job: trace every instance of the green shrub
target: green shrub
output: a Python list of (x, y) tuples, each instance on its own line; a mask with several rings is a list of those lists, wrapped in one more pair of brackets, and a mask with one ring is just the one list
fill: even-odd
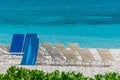
[(112, 73), (105, 73), (104, 75), (100, 74), (95, 75), (95, 79), (98, 80), (120, 80), (120, 74), (118, 73), (112, 72), (114, 73), (110, 72)]
[(57, 70), (53, 72), (49, 73), (46, 73), (42, 71), (38, 70), (31, 70), (23, 68), (22, 67), (18, 68), (14, 66), (13, 66), (8, 69), (6, 74), (0, 74), (0, 80), (120, 80), (120, 74), (118, 73), (113, 73), (115, 72), (111, 73), (105, 73), (104, 75), (100, 74), (95, 75), (94, 79), (89, 77), (85, 77), (84, 75), (80, 73), (70, 72), (60, 72)]

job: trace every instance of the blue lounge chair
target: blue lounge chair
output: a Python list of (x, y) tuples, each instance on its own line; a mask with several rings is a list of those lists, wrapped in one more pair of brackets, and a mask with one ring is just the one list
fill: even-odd
[(37, 34), (33, 33), (29, 34), (26, 34), (26, 38), (36, 38), (37, 36)]
[(28, 38), (37, 38), (37, 34), (33, 33), (35, 34), (30, 33), (32, 34), (26, 34), (26, 35), (23, 47), (23, 51), (24, 53), (24, 49), (25, 43), (26, 43)]
[(24, 34), (14, 34), (13, 36), (11, 45), (9, 53), (10, 52), (22, 52), (23, 45), (24, 39)]
[(21, 63), (21, 65), (35, 65), (37, 53), (39, 45), (39, 39), (37, 38), (26, 38), (26, 40), (24, 46), (24, 52), (23, 57)]

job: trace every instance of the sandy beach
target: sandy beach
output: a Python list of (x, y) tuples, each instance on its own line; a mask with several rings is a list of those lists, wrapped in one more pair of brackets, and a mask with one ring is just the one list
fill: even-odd
[[(114, 58), (116, 62), (114, 62), (112, 66), (108, 67), (97, 67), (91, 66), (93, 67), (85, 66), (58, 66), (44, 65), (40, 65), (30, 66), (20, 65), (22, 57), (23, 56), (15, 56), (5, 55), (1, 55), (0, 70), (1, 73), (5, 73), (8, 68), (12, 66), (23, 67), (27, 68), (28, 69), (34, 69), (43, 70), (45, 72), (51, 72), (55, 70), (63, 71), (68, 72), (73, 72), (71, 71), (83, 73), (85, 76), (90, 76), (92, 77), (96, 74), (100, 74), (98, 73), (102, 74), (110, 72), (116, 72), (120, 73), (120, 49), (109, 49), (109, 50)], [(96, 60), (101, 60), (100, 56), (99, 55), (96, 50), (97, 49), (90, 48), (92, 49), (89, 49)], [(3, 54), (4, 50), (3, 52), (3, 49), (0, 49), (0, 53)]]

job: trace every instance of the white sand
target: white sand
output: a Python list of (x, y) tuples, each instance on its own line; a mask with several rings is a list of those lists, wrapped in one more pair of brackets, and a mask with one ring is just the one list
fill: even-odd
[[(99, 73), (104, 74), (106, 72), (119, 72), (120, 74), (120, 49), (112, 49), (108, 50), (110, 51), (116, 61), (117, 62), (113, 64), (115, 65), (108, 67), (89, 67), (73, 66), (58, 66), (42, 65), (28, 66), (24, 66), (20, 65), (21, 59), (21, 57), (15, 57), (15, 56), (13, 57), (6, 55), (0, 57), (1, 62), (0, 63), (0, 71), (1, 73), (5, 73), (6, 71), (9, 67), (14, 65), (18, 67), (24, 67), (30, 69), (37, 69), (42, 70), (46, 72), (51, 72), (55, 70), (70, 72), (74, 71), (76, 72), (80, 72), (84, 74), (85, 76), (89, 76), (94, 77), (92, 76)], [(96, 50), (97, 49), (90, 49), (91, 53), (92, 53), (96, 60), (100, 60), (101, 59), (99, 55)], [(5, 62), (3, 62), (4, 58), (5, 56)]]

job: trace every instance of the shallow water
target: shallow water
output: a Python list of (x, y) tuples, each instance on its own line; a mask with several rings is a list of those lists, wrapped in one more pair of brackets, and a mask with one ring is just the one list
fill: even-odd
[[(70, 42), (77, 42), (81, 47), (108, 48), (119, 48), (120, 46), (120, 24), (119, 5), (120, 1), (113, 2), (113, 0), (110, 0), (109, 3), (105, 1), (102, 1), (96, 2), (96, 0), (91, 1), (89, 0), (85, 1), (85, 0), (78, 1), (80, 0), (71, 1), (67, 2), (62, 0), (58, 3), (57, 4), (57, 0), (53, 0), (51, 3), (49, 0), (45, 1), (40, 0), (42, 1), (37, 0), (33, 1), (34, 0), (26, 1), (14, 1), (16, 0), (7, 1), (1, 0), (0, 3), (0, 43), (5, 44), (9, 44), (11, 43), (12, 35), (15, 33), (35, 33), (39, 34), (40, 40), (40, 41), (44, 42), (59, 43), (63, 43), (66, 45)], [(96, 6), (95, 4), (91, 3), (96, 3)]]

